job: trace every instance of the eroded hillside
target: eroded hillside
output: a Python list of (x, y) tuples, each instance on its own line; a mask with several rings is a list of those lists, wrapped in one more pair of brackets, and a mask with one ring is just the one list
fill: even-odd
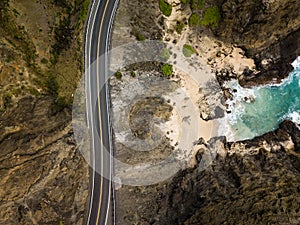
[(71, 115), (72, 95), (83, 72), (83, 36), (85, 19), (90, 1), (80, 0), (35, 1), (21, 0), (5, 0), (0, 2), (0, 129), (0, 172), (1, 176), (0, 201), (0, 224), (83, 224), (86, 201), (88, 193), (88, 167), (80, 153), (74, 139), (71, 124)]

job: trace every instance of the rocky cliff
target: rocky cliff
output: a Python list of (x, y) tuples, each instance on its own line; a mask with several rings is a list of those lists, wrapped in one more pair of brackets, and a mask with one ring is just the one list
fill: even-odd
[[(1, 123), (0, 132), (0, 224), (83, 224), (84, 212), (88, 191), (88, 169), (74, 142), (72, 129), (70, 125), (72, 94), (82, 71), (82, 41), (83, 23), (88, 1), (68, 0), (52, 1), (2, 0), (0, 4), (0, 119)], [(290, 122), (284, 122), (279, 129), (253, 140), (235, 143), (228, 143), (222, 139), (223, 146), (212, 165), (204, 171), (200, 171), (197, 165), (179, 172), (174, 178), (159, 184), (145, 187), (134, 187), (124, 186), (117, 191), (119, 224), (269, 224), (299, 224), (299, 196), (300, 168), (299, 162), (300, 136), (299, 129)], [(246, 71), (239, 81), (245, 85), (253, 85), (286, 76), (291, 69), (290, 64), (299, 53), (299, 0), (218, 0), (196, 1), (192, 0), (162, 1), (148, 0), (150, 1), (122, 1), (127, 5), (118, 15), (127, 14), (125, 22), (131, 24), (126, 41), (132, 41), (134, 37), (140, 41), (146, 38), (161, 39), (166, 29), (172, 30), (174, 36), (179, 36), (181, 32), (194, 22), (188, 19), (193, 11), (199, 13), (192, 18), (201, 20), (201, 27), (196, 29), (198, 35), (214, 34), (217, 39), (236, 45), (244, 49), (247, 56), (254, 58), (258, 72)], [(168, 2), (174, 7), (182, 4), (182, 18), (173, 18), (176, 25), (173, 30), (165, 25), (165, 17), (159, 12), (160, 8), (170, 9)], [(198, 165), (206, 145), (201, 143), (196, 159)], [(212, 19), (210, 12), (216, 13)], [(207, 23), (214, 27), (205, 27)], [(192, 2), (191, 8), (186, 6)]]
[(26, 97), (19, 101), (17, 107), (10, 110), (1, 118), (0, 139), (0, 174), (1, 178), (0, 185), (0, 224), (59, 224), (61, 220), (65, 224), (82, 224), (85, 217), (85, 208), (88, 191), (88, 167), (80, 153), (74, 140), (72, 128), (69, 122), (71, 113), (65, 110), (53, 115), (48, 111), (51, 106), (52, 99), (48, 97), (44, 97), (36, 99), (32, 97)]
[(287, 76), (292, 69), (291, 64), (300, 53), (300, 2), (296, 0), (285, 0), (281, 1), (269, 0), (224, 0), (219, 3), (222, 18), (218, 28), (213, 32), (223, 40), (237, 45), (246, 50), (246, 55), (254, 59), (257, 67), (261, 71), (257, 74), (253, 74), (246, 71), (242, 84), (247, 85), (254, 85), (258, 83), (264, 83), (270, 81), (274, 78), (282, 78)]
[(142, 187), (132, 187), (126, 186), (117, 191), (119, 203), (122, 202), (122, 207), (119, 212), (119, 224), (155, 224), (159, 225), (176, 224), (293, 224), (299, 224), (299, 205), (300, 197), (299, 193), (300, 171), (300, 130), (291, 122), (287, 121), (280, 125), (278, 130), (271, 132), (253, 140), (234, 143), (228, 143), (221, 139), (223, 143), (213, 163), (205, 171), (201, 170), (199, 166), (205, 146), (199, 146), (199, 151), (196, 157), (198, 166), (180, 171), (172, 180), (167, 180), (161, 184)]
[[(298, 203), (300, 200), (299, 190), (300, 174), (300, 138), (300, 131), (292, 122), (284, 122), (279, 129), (256, 139), (249, 141), (234, 143), (224, 143), (224, 149), (220, 149), (220, 153), (213, 164), (208, 170), (200, 172), (197, 167), (183, 171), (174, 178), (168, 189), (164, 200), (161, 200), (160, 212), (163, 212), (161, 216), (154, 224), (267, 224), (299, 224), (300, 220), (299, 215), (300, 208)], [(201, 157), (200, 151), (197, 156), (198, 161)]]
[[(215, 160), (204, 172), (200, 167), (204, 152), (208, 150), (208, 143), (199, 142), (195, 166), (181, 171), (173, 178), (155, 185), (134, 187), (124, 185), (116, 191), (118, 224), (160, 224), (263, 224), (300, 224), (299, 214), (300, 150), (300, 132), (297, 126), (289, 121), (285, 121), (274, 131), (252, 140), (232, 143), (223, 138), (218, 139), (222, 142)], [(159, 11), (159, 3), (165, 2), (172, 6), (171, 15), (163, 17), (163, 34), (169, 35), (163, 40), (175, 43), (183, 42), (191, 44), (204, 59), (209, 51), (202, 51), (210, 38), (218, 40), (217, 45), (207, 45), (211, 49), (217, 49), (216, 58), (234, 58), (238, 61), (242, 61), (246, 56), (254, 59), (256, 68), (246, 68), (241, 76), (224, 67), (225, 73), (215, 73), (220, 83), (229, 78), (239, 78), (240, 83), (246, 86), (256, 85), (269, 82), (278, 82), (292, 70), (290, 63), (299, 55), (299, 30), (300, 24), (299, 1), (291, 0), (273, 1), (269, 0), (207, 0), (203, 1), (185, 0), (173, 0), (159, 1), (156, 6), (152, 6), (153, 1), (148, 0), (142, 3), (152, 5), (151, 9)], [(132, 0), (130, 5), (122, 6), (136, 14), (143, 24), (150, 23), (149, 18), (145, 18), (141, 12), (134, 8), (130, 9), (136, 2)], [(224, 43), (230, 44), (227, 48), (238, 47), (242, 48), (244, 52), (238, 50), (238, 54), (227, 53)], [(118, 33), (120, 37), (127, 34), (124, 30)], [(210, 58), (208, 63), (212, 65), (215, 58)], [(136, 157), (137, 153), (131, 153), (130, 159)], [(217, 142), (213, 138), (210, 143)], [(142, 33), (144, 28), (140, 28)], [(175, 9), (177, 14), (174, 16)]]
[(0, 164), (0, 224), (80, 224), (84, 223), (89, 181), (88, 167), (80, 153), (74, 139), (71, 124), (71, 114), (72, 94), (82, 73), (82, 42), (84, 21), (89, 1), (74, 1), (70, 0), (50, 1), (5, 0), (0, 2)]

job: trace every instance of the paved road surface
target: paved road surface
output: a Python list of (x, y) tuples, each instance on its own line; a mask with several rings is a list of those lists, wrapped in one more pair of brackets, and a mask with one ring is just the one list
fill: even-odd
[[(106, 74), (108, 61), (107, 57), (103, 57), (96, 63), (94, 63), (100, 55), (105, 55), (109, 48), (111, 28), (118, 2), (118, 0), (94, 0), (89, 15), (86, 32), (85, 63), (86, 75), (85, 82), (87, 105), (87, 120), (92, 133), (92, 144), (91, 161), (95, 169), (90, 172), (92, 172), (90, 198), (90, 206), (87, 218), (87, 225), (99, 225), (114, 224), (114, 202), (112, 184), (109, 178), (112, 177), (113, 168), (111, 155), (109, 153), (112, 151), (111, 130), (109, 114), (109, 102), (108, 88), (106, 84), (103, 86), (106, 80)], [(102, 171), (100, 174), (95, 171)], [(109, 154), (106, 154), (105, 148)]]

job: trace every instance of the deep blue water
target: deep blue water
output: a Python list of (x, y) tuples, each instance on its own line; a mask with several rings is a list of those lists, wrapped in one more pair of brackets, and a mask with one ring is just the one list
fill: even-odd
[(226, 115), (227, 125), (229, 139), (238, 140), (250, 139), (256, 136), (259, 136), (275, 129), (276, 129), (281, 122), (286, 119), (291, 119), (296, 123), (300, 123), (300, 56), (293, 64), (294, 71), (278, 85), (266, 85), (249, 89), (243, 88), (239, 85), (237, 81), (230, 81), (227, 85), (229, 88), (238, 90), (232, 94), (234, 94), (234, 99), (228, 103), (232, 112)]

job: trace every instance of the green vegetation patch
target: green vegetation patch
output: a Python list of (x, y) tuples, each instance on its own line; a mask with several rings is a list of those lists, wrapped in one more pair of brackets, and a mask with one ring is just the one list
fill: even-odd
[(139, 33), (138, 29), (134, 28), (134, 35), (138, 41), (142, 41), (146, 40), (145, 36), (140, 32)]
[(136, 35), (136, 39), (139, 41), (144, 41), (146, 39), (144, 35), (139, 32), (137, 32)]
[(167, 16), (167, 17), (171, 15), (172, 10), (172, 6), (166, 2), (164, 1), (166, 0), (159, 0), (159, 7), (160, 11), (164, 14), (163, 15)]
[(49, 61), (45, 58), (42, 58), (41, 61), (42, 64), (47, 64), (48, 62)]
[(203, 19), (200, 21), (200, 25), (205, 26), (217, 27), (221, 19), (221, 15), (218, 6), (213, 6), (215, 7), (210, 7), (205, 10), (204, 13)]
[(191, 0), (190, 3), (191, 9), (194, 10), (199, 9), (199, 10), (203, 9), (205, 1), (203, 0)]
[[(66, 97), (60, 95), (59, 92), (59, 88), (60, 88), (56, 78), (52, 75), (50, 75), (46, 81), (46, 85), (48, 93), (54, 97), (55, 99), (51, 106), (51, 109), (53, 113), (59, 112), (66, 108), (71, 106), (71, 102), (66, 99)], [(35, 93), (33, 93), (31, 94), (35, 95)]]
[(122, 73), (119, 71), (118, 70), (115, 74), (116, 78), (119, 80), (123, 79), (122, 78)]
[(182, 34), (181, 33), (185, 25), (181, 20), (181, 22), (177, 21), (177, 23), (175, 29), (178, 34)]
[[(24, 27), (25, 26), (18, 26), (14, 21), (14, 19), (10, 12), (10, 10), (8, 6), (8, 0), (1, 0), (0, 3), (0, 37), (5, 37), (14, 47), (16, 49), (20, 51), (24, 54), (24, 59), (26, 62), (28, 66), (34, 66), (36, 57), (36, 52), (35, 47), (33, 43), (28, 36), (28, 35)], [(10, 61), (9, 57), (6, 61)]]
[(130, 77), (136, 77), (136, 72), (135, 71), (131, 71), (130, 75), (132, 76)]
[(192, 54), (196, 53), (195, 49), (190, 45), (186, 44), (183, 46), (183, 53), (185, 57), (191, 57), (192, 55)]
[(194, 13), (190, 16), (189, 21), (189, 25), (192, 26), (197, 26), (199, 24), (200, 20), (200, 18), (198, 14)]
[(33, 87), (28, 87), (28, 90), (31, 95), (35, 96), (39, 96), (40, 94), (37, 89), (36, 89)]
[(181, 3), (186, 4), (187, 4), (189, 0), (181, 0)]
[(164, 76), (171, 76), (173, 72), (173, 65), (168, 64), (164, 64), (161, 69), (162, 72)]
[[(89, 9), (90, 1), (91, 0), (84, 0), (82, 3), (82, 5), (80, 11), (80, 20), (84, 21), (87, 15)], [(77, 0), (77, 2), (79, 1), (81, 0)]]
[(55, 35), (55, 43), (56, 44), (52, 45), (52, 57), (51, 61), (53, 64), (57, 63), (58, 57), (64, 49), (65, 50), (66, 50), (70, 48), (72, 41), (74, 32), (74, 28), (71, 25), (71, 17), (69, 14), (68, 16), (61, 19), (58, 27), (55, 27), (54, 31)]
[(57, 81), (55, 77), (51, 75), (47, 78), (46, 82), (47, 92), (51, 95), (55, 97), (59, 96), (58, 95), (59, 86)]
[(51, 106), (51, 108), (54, 113), (59, 112), (68, 107), (70, 107), (70, 103), (67, 101), (65, 97), (59, 96), (57, 98)]
[(163, 61), (167, 61), (170, 57), (170, 53), (168, 49), (166, 48), (165, 48), (161, 51), (161, 55), (160, 55)]
[(199, 10), (203, 9), (205, 4), (205, 1), (203, 0), (198, 0), (198, 5), (197, 6)]
[(3, 104), (4, 108), (5, 109), (10, 108), (8, 107), (12, 106), (12, 101), (13, 103), (12, 98), (12, 94), (10, 93), (4, 93), (2, 97)]

